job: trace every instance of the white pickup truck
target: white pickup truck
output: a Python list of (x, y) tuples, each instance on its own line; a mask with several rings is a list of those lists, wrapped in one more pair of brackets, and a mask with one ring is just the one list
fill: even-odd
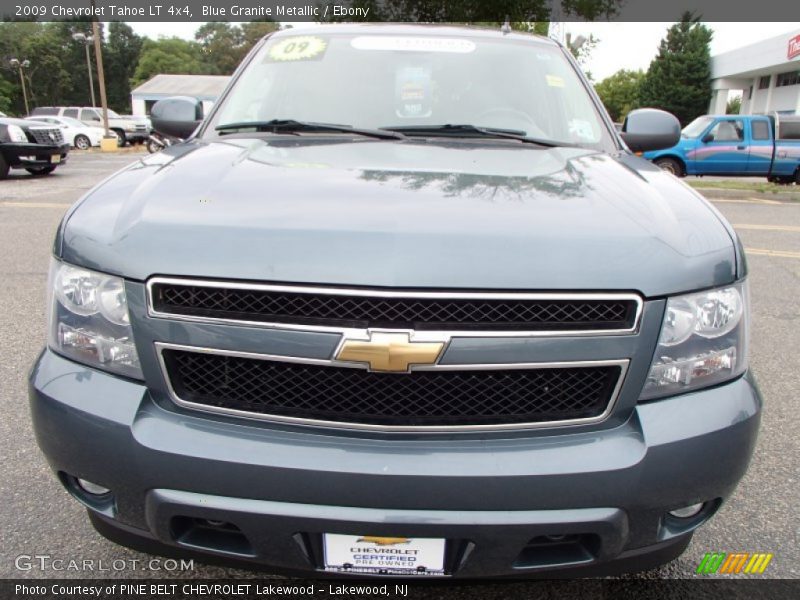
[[(149, 137), (149, 128), (146, 122), (127, 117), (121, 116), (114, 111), (109, 109), (108, 114), (109, 129), (117, 135), (119, 146), (124, 146), (128, 143), (142, 143)], [(36, 107), (31, 112), (31, 116), (53, 116), (70, 117), (78, 119), (90, 126), (102, 126), (102, 109), (95, 107), (76, 107)]]

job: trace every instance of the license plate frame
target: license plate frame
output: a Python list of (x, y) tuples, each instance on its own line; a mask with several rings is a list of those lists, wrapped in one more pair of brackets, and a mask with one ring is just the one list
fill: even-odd
[(324, 570), (335, 572), (346, 572), (376, 575), (431, 576), (445, 576), (446, 542), (445, 538), (414, 538), (356, 535), (323, 533), (322, 541)]
[(58, 164), (61, 162), (61, 158), (60, 154), (54, 154), (52, 155), (51, 156), (51, 164)]

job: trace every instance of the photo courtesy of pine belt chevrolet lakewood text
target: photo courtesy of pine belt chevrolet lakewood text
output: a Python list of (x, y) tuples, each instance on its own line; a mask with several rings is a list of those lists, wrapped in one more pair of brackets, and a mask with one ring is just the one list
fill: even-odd
[(702, 196), (636, 153), (672, 147), (681, 137), (678, 119), (656, 108), (632, 111), (619, 134), (568, 50), (550, 39), (502, 30), (444, 26), (339, 24), (282, 30), (257, 43), (207, 116), (194, 98), (166, 98), (154, 105), (151, 116), (156, 131), (186, 140), (135, 162), (91, 190), (66, 213), (56, 235), (50, 272), (48, 341), (30, 374), (30, 402), (37, 441), (57, 477), (104, 537), (147, 552), (231, 561), (284, 574), (463, 578), (594, 576), (653, 568), (677, 557), (732, 493), (747, 469), (759, 429), (761, 398), (748, 366), (749, 295), (745, 254), (733, 228)]

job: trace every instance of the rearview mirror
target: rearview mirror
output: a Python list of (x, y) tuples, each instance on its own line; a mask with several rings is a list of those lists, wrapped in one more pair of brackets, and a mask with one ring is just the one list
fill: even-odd
[(194, 97), (177, 96), (160, 100), (153, 105), (150, 116), (153, 128), (158, 132), (168, 136), (184, 139), (189, 137), (197, 128), (202, 121), (203, 117), (202, 103)]
[(681, 129), (678, 119), (672, 114), (662, 110), (649, 108), (632, 110), (626, 117), (620, 135), (630, 149), (634, 152), (642, 152), (670, 148), (680, 141)]

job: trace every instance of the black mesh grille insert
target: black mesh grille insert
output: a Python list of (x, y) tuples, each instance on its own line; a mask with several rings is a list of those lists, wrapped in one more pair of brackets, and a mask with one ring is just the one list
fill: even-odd
[(239, 320), (336, 326), (360, 328), (374, 327), (422, 329), (541, 330), (600, 330), (633, 328), (636, 313), (636, 302), (628, 299), (590, 299), (568, 300), (472, 298), (460, 299), (381, 297), (316, 293), (278, 291), (262, 289), (243, 289), (157, 282), (153, 286), (153, 308), (159, 312), (182, 315)]
[(601, 415), (607, 407), (620, 374), (620, 366), (600, 366), (534, 369), (446, 371), (419, 371), (408, 374), (375, 373), (360, 369), (279, 362), (178, 350), (164, 349), (163, 353), (168, 375), (177, 396), (182, 400), (211, 407), (232, 409), (260, 414), (306, 418), (337, 422), (402, 426), (442, 426), (527, 423), (589, 418)]

